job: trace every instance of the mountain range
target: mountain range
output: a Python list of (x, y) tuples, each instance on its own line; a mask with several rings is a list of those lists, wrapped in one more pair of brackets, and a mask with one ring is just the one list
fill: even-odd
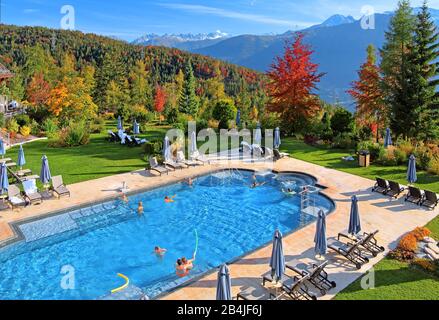
[[(361, 20), (355, 20), (352, 16), (335, 15), (320, 24), (299, 31), (305, 33), (305, 42), (311, 46), (314, 51), (313, 60), (319, 64), (319, 70), (325, 74), (319, 85), (319, 95), (325, 100), (332, 103), (338, 102), (353, 111), (354, 105), (350, 97), (346, 92), (352, 81), (357, 80), (357, 71), (366, 58), (366, 49), (369, 44), (373, 44), (377, 48), (381, 48), (385, 39), (384, 35), (389, 25), (393, 12), (387, 12), (380, 14), (375, 14), (375, 28), (364, 30), (361, 25)], [(194, 40), (198, 37), (189, 37), (173, 36), (174, 41), (168, 41), (169, 36), (156, 36), (153, 42), (136, 40), (136, 44), (169, 46), (199, 54), (205, 55), (250, 68), (258, 71), (265, 72), (269, 69), (276, 56), (282, 55), (286, 41), (292, 40), (296, 31), (289, 31), (283, 34), (275, 35), (243, 35), (235, 36), (221, 35), (213, 39), (206, 36), (199, 40)], [(431, 14), (437, 25), (439, 25), (439, 10), (430, 9)]]

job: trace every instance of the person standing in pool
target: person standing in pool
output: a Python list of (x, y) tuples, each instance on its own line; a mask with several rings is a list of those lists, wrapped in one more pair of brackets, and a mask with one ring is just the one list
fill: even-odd
[(195, 261), (195, 257), (191, 258), (193, 259), (188, 260), (184, 257), (182, 257), (181, 260), (183, 264), (188, 272), (193, 269), (193, 262)]
[(184, 277), (188, 275), (189, 272), (188, 271), (182, 261), (182, 259), (177, 259), (177, 261), (175, 267), (176, 271), (176, 275), (180, 277)]
[(156, 256), (162, 258), (165, 254), (167, 251), (166, 249), (162, 248), (161, 248), (158, 246), (157, 245), (154, 249), (154, 254), (155, 252)]
[(129, 201), (127, 195), (123, 192), (121, 192), (120, 198), (123, 202), (127, 204)]
[(137, 212), (139, 217), (143, 216), (144, 210), (143, 205), (144, 204), (140, 201), (138, 205)]

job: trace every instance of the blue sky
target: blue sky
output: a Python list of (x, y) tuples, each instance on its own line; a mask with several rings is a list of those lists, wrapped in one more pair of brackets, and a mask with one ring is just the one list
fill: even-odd
[[(120, 1), (106, 0), (0, 0), (1, 6), (1, 23), (24, 25), (35, 25), (60, 28), (61, 14), (61, 7), (65, 5), (72, 5), (75, 10), (75, 28), (81, 31), (113, 36), (127, 40), (132, 40), (146, 33), (189, 33), (210, 32), (218, 30), (234, 35), (243, 34), (253, 34), (282, 33), (288, 30), (297, 29), (320, 23), (333, 14), (353, 15), (356, 19), (362, 16), (361, 8), (365, 5), (373, 6), (376, 12), (392, 10), (396, 7), (397, 0), (242, 0), (192, 0), (188, 1), (178, 0), (126, 0)], [(439, 0), (430, 0), (430, 7), (439, 8)], [(420, 5), (421, 0), (412, 2), (413, 7)]]

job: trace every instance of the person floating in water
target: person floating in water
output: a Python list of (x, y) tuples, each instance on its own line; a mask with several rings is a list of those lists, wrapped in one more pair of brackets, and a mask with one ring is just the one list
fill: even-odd
[(158, 246), (157, 245), (154, 249), (154, 253), (158, 256), (156, 257), (163, 257), (167, 251), (167, 249), (161, 248)]
[(177, 196), (175, 195), (171, 197), (167, 196), (165, 196), (164, 201), (167, 203), (171, 203), (175, 202), (174, 198)]
[(120, 198), (123, 202), (127, 204), (129, 201), (127, 195), (123, 192), (121, 192)]
[(285, 189), (282, 189), (282, 192), (288, 195), (295, 195), (296, 193), (293, 189), (289, 188)]
[(142, 216), (143, 216), (144, 210), (142, 201), (141, 203), (140, 201), (138, 205), (137, 212), (139, 217)]
[(254, 181), (251, 186), (251, 188), (254, 188), (262, 186), (266, 184), (266, 182), (259, 183), (256, 181)]

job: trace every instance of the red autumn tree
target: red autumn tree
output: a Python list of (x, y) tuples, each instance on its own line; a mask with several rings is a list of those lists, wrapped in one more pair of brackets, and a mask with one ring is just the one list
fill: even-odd
[(381, 89), (381, 85), (380, 70), (376, 63), (375, 48), (371, 45), (367, 48), (368, 54), (367, 61), (363, 64), (358, 72), (359, 80), (352, 83), (352, 89), (346, 91), (356, 100), (356, 120), (359, 126), (368, 126), (371, 128), (377, 128), (377, 132), (379, 132), (379, 128), (385, 118), (385, 105), (383, 101), (383, 93)]
[(318, 64), (312, 63), (311, 59), (313, 52), (309, 46), (303, 43), (304, 35), (298, 32), (293, 43), (286, 43), (284, 57), (277, 57), (275, 62), (268, 73), (270, 80), (267, 85), (268, 93), (271, 99), (268, 105), (269, 110), (280, 114), (283, 120), (289, 123), (294, 123), (303, 118), (307, 119), (314, 116), (320, 110), (320, 103), (318, 98), (312, 91), (316, 89), (316, 85), (324, 74), (318, 72)]
[(32, 78), (26, 90), (27, 99), (32, 105), (37, 107), (45, 105), (50, 95), (51, 88), (48, 82), (44, 80), (44, 77), (42, 73), (36, 73)]
[(165, 110), (164, 109), (166, 102), (166, 94), (163, 88), (159, 85), (157, 85), (155, 91), (154, 104), (154, 108), (156, 112), (161, 113)]

